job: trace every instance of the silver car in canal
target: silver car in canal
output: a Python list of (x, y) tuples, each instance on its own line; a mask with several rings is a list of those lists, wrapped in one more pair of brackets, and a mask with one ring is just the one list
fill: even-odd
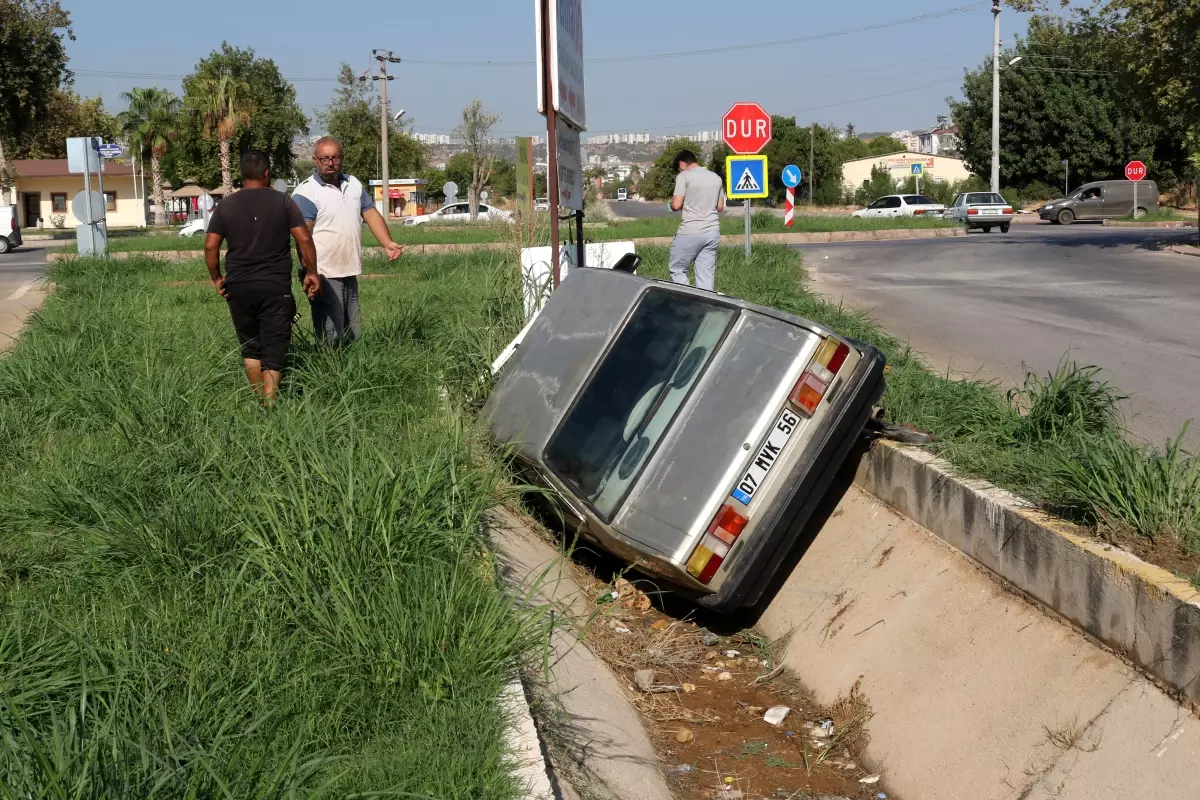
[(561, 499), (581, 535), (700, 604), (725, 613), (756, 604), (787, 563), (802, 530), (857, 440), (884, 390), (884, 357), (869, 345), (841, 338), (822, 326), (791, 314), (717, 294), (614, 270), (577, 269), (551, 295), (500, 374), (482, 413), (495, 440), (513, 447), (514, 456)]

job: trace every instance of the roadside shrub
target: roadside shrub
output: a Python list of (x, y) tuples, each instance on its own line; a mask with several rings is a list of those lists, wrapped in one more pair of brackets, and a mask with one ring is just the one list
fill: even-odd
[(1028, 202), (1034, 202), (1041, 203), (1050, 200), (1062, 197), (1062, 190), (1040, 181), (1035, 181), (1021, 190), (1022, 197)]
[(1100, 379), (1101, 368), (1094, 366), (1081, 366), (1064, 358), (1053, 372), (1041, 377), (1027, 369), (1023, 386), (1008, 393), (1008, 398), (1023, 415), (1015, 432), (1016, 438), (1028, 442), (1041, 442), (1063, 438), (1097, 436), (1121, 433), (1119, 405), (1127, 397), (1120, 394), (1107, 382)]

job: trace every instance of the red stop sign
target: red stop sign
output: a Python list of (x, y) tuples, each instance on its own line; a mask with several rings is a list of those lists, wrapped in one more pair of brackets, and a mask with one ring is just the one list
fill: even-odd
[(1144, 163), (1138, 160), (1135, 160), (1128, 163), (1125, 167), (1125, 176), (1132, 181), (1139, 181), (1146, 177), (1147, 169)]
[(772, 139), (772, 127), (771, 118), (758, 103), (735, 103), (724, 116), (722, 122), (722, 135), (724, 141), (734, 153), (741, 155), (757, 154)]

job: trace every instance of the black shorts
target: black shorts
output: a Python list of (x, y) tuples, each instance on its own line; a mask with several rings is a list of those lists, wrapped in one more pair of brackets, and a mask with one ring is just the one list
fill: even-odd
[(263, 370), (282, 371), (285, 367), (291, 340), (291, 330), (296, 311), (296, 303), (289, 287), (263, 283), (227, 285), (227, 301), (244, 359), (259, 360)]

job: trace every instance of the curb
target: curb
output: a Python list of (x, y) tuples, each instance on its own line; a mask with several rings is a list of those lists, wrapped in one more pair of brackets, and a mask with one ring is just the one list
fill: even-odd
[(549, 777), (549, 768), (521, 678), (515, 677), (505, 686), (500, 699), (502, 708), (512, 716), (508, 739), (513, 770), (521, 786), (523, 800), (555, 800), (556, 796)]
[(861, 488), (916, 522), (1031, 599), (1060, 615), (1140, 668), (1176, 696), (1196, 707), (1200, 702), (1200, 593), (1187, 581), (1089, 535), (1083, 529), (1036, 510), (1020, 498), (985, 481), (958, 477), (949, 463), (925, 451), (878, 441), (861, 463), (855, 481)]
[(1174, 245), (1167, 248), (1167, 251), (1182, 255), (1196, 257), (1200, 256), (1200, 247), (1189, 245)]
[[(793, 244), (921, 239), (964, 236), (966, 231), (959, 227), (952, 228), (886, 229), (862, 231), (843, 231), (808, 233), (764, 233), (752, 234), (752, 240), (766, 243)], [(513, 244), (505, 242), (476, 243), (404, 244), (406, 254), (421, 255), (454, 252), (499, 251), (511, 249)], [(180, 261), (203, 258), (203, 250), (174, 250), (170, 251), (122, 251), (109, 253), (109, 259), (122, 260), (139, 256), (169, 261)], [(674, 237), (633, 238), (634, 245), (653, 246), (670, 246)], [(744, 241), (744, 234), (721, 235), (721, 245), (741, 245)], [(78, 257), (73, 253), (46, 253), (47, 263)], [(364, 256), (382, 255), (382, 248), (364, 248)]]
[(1107, 227), (1148, 228), (1163, 228), (1168, 229), (1191, 228), (1197, 227), (1197, 223), (1189, 220), (1167, 221), (1148, 221), (1144, 222), (1111, 220), (1103, 220), (1103, 225)]

